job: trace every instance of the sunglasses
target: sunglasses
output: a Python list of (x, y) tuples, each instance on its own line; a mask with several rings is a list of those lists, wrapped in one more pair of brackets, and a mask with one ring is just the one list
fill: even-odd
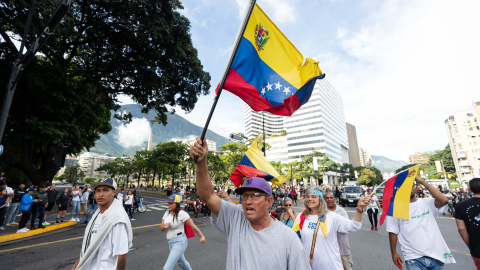
[(292, 204), (285, 204), (285, 206), (292, 206)]

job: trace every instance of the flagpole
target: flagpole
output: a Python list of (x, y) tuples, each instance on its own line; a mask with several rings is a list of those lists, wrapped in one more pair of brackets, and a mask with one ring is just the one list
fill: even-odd
[[(210, 112), (203, 130), (200, 138), (203, 143), (207, 130), (215, 109), (229, 72), (235, 58), (237, 52), (244, 33), (252, 12), (256, 4), (256, 0), (250, 0), (250, 4), (247, 8), (241, 25), (237, 33), (236, 39), (231, 53), (223, 74), (221, 82), (220, 82), (217, 95), (216, 95)], [(195, 155), (194, 160), (195, 164), (198, 158)]]

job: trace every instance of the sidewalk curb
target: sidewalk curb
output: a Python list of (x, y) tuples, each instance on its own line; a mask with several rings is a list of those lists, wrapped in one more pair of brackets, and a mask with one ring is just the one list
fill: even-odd
[(61, 224), (51, 225), (47, 227), (44, 229), (31, 230), (25, 233), (17, 233), (1, 236), (0, 237), (0, 243), (4, 243), (10, 241), (16, 240), (24, 238), (41, 234), (53, 231), (71, 226), (72, 226), (78, 223), (74, 222), (68, 222)]

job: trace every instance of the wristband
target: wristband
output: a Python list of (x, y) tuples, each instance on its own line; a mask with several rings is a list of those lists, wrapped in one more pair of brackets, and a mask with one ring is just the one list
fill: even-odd
[(363, 210), (360, 210), (357, 208), (356, 207), (357, 212), (358, 212), (362, 214), (366, 211)]

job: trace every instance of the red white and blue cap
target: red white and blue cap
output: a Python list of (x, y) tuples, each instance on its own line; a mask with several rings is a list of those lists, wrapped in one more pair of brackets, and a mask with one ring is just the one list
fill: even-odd
[(173, 194), (169, 196), (167, 200), (167, 202), (174, 203), (180, 203), (181, 201), (180, 196)]
[(117, 183), (111, 178), (104, 178), (92, 184), (91, 183), (91, 187), (95, 190), (97, 186), (109, 186), (116, 190), (117, 188)]

